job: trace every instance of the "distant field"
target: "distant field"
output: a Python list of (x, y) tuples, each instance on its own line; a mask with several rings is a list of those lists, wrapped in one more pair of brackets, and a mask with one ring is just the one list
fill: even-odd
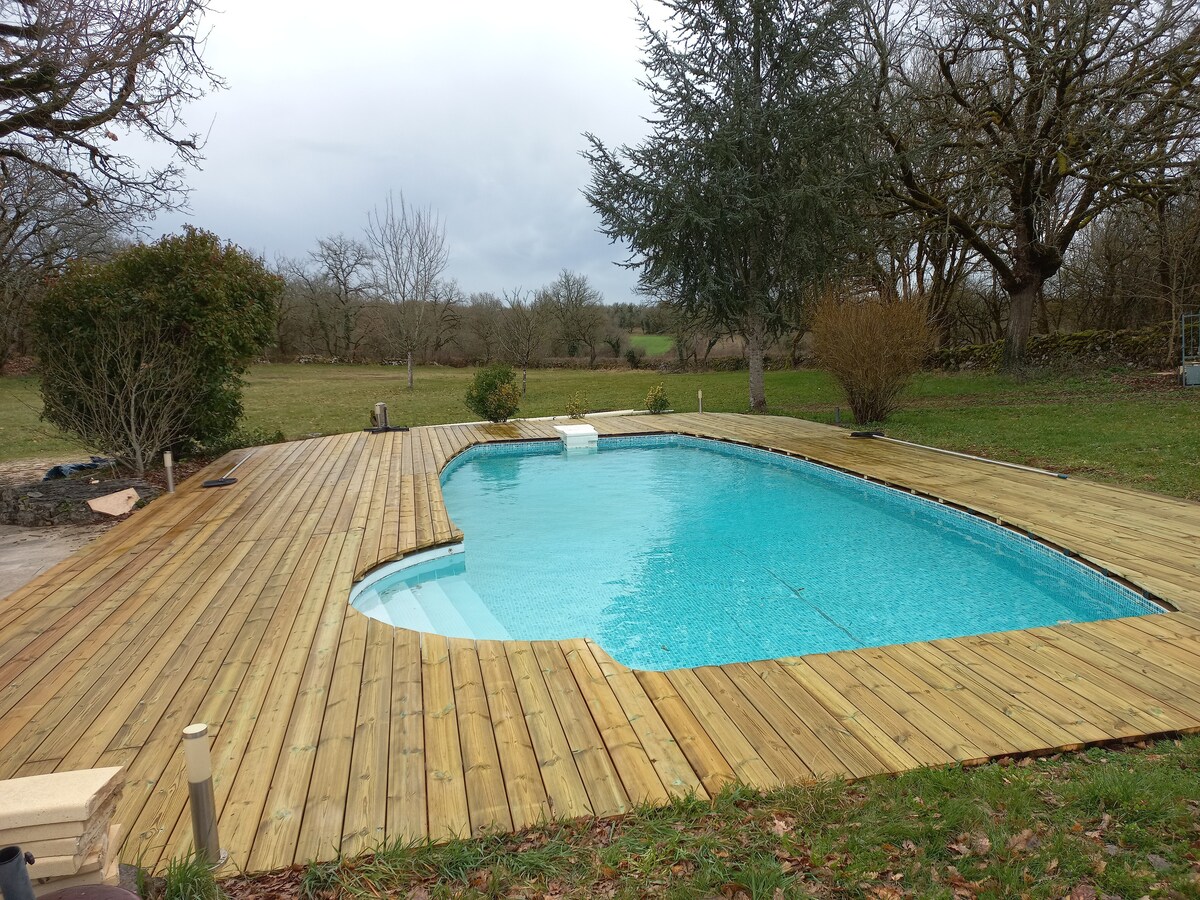
[[(1172, 389), (1168, 383), (1140, 376), (1042, 377), (1019, 383), (1003, 376), (976, 374), (922, 374), (908, 388), (903, 407), (885, 427), (890, 436), (1006, 460), (1049, 467), (1091, 478), (1200, 500), (1200, 389)], [(462, 399), (474, 370), (434, 367), (418, 368), (413, 392), (406, 389), (402, 369), (376, 366), (263, 365), (250, 372), (245, 396), (246, 426), (281, 431), (290, 438), (358, 430), (368, 424), (369, 411), (377, 401), (387, 402), (393, 423), (414, 425), (473, 420)], [(602, 371), (531, 370), (528, 393), (519, 416), (563, 415), (573, 394), (585, 394), (590, 410), (643, 408), (648, 389), (661, 381), (675, 410), (695, 411), (698, 390), (703, 388), (706, 411), (743, 412), (748, 408), (747, 373), (663, 374), (647, 369)], [(0, 377), (0, 460), (83, 456), (85, 450), (38, 421), (39, 401), (34, 377)], [(767, 372), (766, 391), (771, 412), (831, 423), (842, 400), (835, 384), (820, 371)], [(850, 424), (848, 410), (842, 409), (843, 424)]]
[(658, 356), (673, 350), (675, 343), (674, 338), (666, 335), (646, 334), (632, 334), (628, 336), (629, 344), (635, 347), (643, 349), (647, 356)]

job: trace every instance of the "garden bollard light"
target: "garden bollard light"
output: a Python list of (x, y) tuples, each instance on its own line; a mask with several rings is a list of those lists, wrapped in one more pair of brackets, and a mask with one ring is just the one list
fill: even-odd
[(701, 413), (703, 412), (703, 394), (702, 389), (698, 391), (698, 412)]
[(194, 844), (198, 853), (214, 868), (224, 863), (228, 854), (221, 849), (218, 836), (207, 725), (198, 722), (183, 729), (183, 745), (187, 771)]
[(164, 467), (166, 476), (167, 488), (168, 493), (174, 493), (175, 491), (173, 472), (173, 454), (170, 450), (164, 452), (163, 461), (164, 459)]

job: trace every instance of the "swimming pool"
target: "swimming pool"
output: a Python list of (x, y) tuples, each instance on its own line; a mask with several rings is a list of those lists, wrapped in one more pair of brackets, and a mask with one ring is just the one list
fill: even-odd
[(355, 608), (394, 625), (460, 637), (531, 640), (591, 637), (619, 662), (632, 667), (661, 670), (856, 648), (1158, 612), (1157, 604), (1050, 547), (965, 512), (781, 454), (711, 440), (669, 435), (601, 439), (599, 450), (565, 452), (557, 441), (485, 444), (454, 458), (441, 474), (446, 507), (464, 534), (463, 545), (413, 557), (388, 575), (366, 579), (351, 596)]

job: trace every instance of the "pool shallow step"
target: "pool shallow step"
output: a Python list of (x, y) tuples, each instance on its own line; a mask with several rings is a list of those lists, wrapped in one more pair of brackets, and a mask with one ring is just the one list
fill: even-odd
[(443, 584), (443, 589), (457, 610), (471, 625), (472, 637), (481, 640), (509, 640), (512, 636), (495, 617), (468, 583), (461, 581), (448, 581)]
[(426, 630), (449, 637), (466, 638), (475, 638), (474, 632), (440, 584), (435, 581), (428, 581), (414, 586), (411, 590), (411, 595), (430, 626), (421, 630)]
[(405, 590), (389, 595), (385, 599), (373, 591), (361, 598), (357, 606), (365, 614), (397, 627), (406, 628), (417, 631), (431, 631), (435, 630), (423, 605), (412, 591)]

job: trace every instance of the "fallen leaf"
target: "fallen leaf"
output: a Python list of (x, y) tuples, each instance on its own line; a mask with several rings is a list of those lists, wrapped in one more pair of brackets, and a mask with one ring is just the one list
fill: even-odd
[(1091, 885), (1085, 884), (1081, 884), (1073, 887), (1069, 895), (1069, 900), (1098, 900), (1097, 891)]
[(794, 820), (776, 815), (773, 818), (769, 829), (777, 836), (783, 836), (791, 833), (794, 829)]
[(1006, 848), (1010, 851), (1020, 852), (1029, 848), (1037, 839), (1034, 833), (1031, 829), (1024, 829), (1019, 833), (1009, 838), (1006, 844)]

